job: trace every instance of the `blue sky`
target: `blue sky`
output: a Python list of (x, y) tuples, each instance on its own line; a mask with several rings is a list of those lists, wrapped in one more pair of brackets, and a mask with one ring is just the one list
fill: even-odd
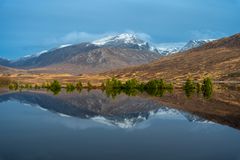
[(76, 43), (84, 41), (89, 41), (110, 34), (125, 32), (135, 32), (145, 38), (149, 39), (155, 43), (164, 43), (183, 42), (194, 39), (216, 38), (231, 35), (240, 32), (240, 0), (147, 0), (57, 0), (0, 0), (0, 56), (11, 59), (16, 59), (17, 57), (47, 49), (66, 43)]

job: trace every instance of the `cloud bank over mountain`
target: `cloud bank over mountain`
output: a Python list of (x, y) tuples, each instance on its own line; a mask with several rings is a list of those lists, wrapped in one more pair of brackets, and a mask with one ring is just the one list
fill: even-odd
[(29, 53), (33, 53), (37, 51), (53, 47), (58, 43), (72, 43), (76, 41), (90, 40), (102, 37), (107, 33), (122, 33), (131, 30), (140, 33), (146, 33), (151, 36), (152, 41), (156, 43), (171, 42), (185, 42), (194, 39), (219, 38), (225, 36), (234, 34), (239, 32), (239, 28), (240, 22), (239, 18), (240, 12), (240, 0), (224, 0), (220, 1), (214, 0), (198, 0), (194, 1), (190, 0), (185, 0), (181, 1), (175, 0), (163, 0), (159, 1), (153, 0), (146, 1), (140, 0), (123, 0), (119, 1), (105, 0), (91, 0), (87, 1), (77, 0), (65, 0), (61, 1), (57, 0), (42, 0), (37, 3), (31, 0), (21, 0), (21, 4), (13, 0), (1, 0), (0, 5), (0, 20), (1, 28), (0, 33), (1, 39), (0, 55), (10, 59), (23, 56)]

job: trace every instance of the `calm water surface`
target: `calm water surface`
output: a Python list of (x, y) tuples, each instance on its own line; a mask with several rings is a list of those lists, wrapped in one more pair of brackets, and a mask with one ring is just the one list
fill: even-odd
[(63, 94), (56, 96), (50, 94), (30, 92), (12, 93), (7, 93), (0, 95), (0, 160), (24, 160), (45, 159), (49, 160), (56, 159), (60, 160), (73, 159), (107, 159), (111, 160), (115, 159), (124, 160), (154, 159), (175, 160), (183, 159), (206, 160), (240, 160), (240, 131), (236, 129), (207, 120), (192, 114), (171, 108), (171, 107), (162, 105), (155, 101), (141, 97), (129, 97), (125, 95), (120, 95), (114, 99), (109, 98), (99, 91), (84, 92), (84, 91), (80, 94), (76, 93), (70, 94)]

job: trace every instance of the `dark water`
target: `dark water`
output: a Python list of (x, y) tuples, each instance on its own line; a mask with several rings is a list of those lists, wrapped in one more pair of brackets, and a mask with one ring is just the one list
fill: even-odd
[(133, 97), (129, 97), (125, 95), (120, 95), (114, 99), (108, 98), (99, 91), (86, 92), (81, 93), (63, 94), (56, 96), (49, 94), (33, 92), (10, 93), (0, 94), (0, 160), (14, 160), (55, 159), (60, 160), (73, 159), (93, 159), (110, 160), (117, 159), (121, 160), (125, 159), (130, 160), (148, 159), (181, 160), (187, 159), (196, 160), (240, 160), (240, 130), (232, 128), (222, 124), (213, 122), (195, 115), (166, 106), (162, 105), (158, 102), (139, 96)]

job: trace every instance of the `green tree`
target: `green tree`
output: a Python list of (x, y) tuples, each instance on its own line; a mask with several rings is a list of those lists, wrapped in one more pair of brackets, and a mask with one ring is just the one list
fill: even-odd
[(41, 87), (36, 84), (35, 84), (34, 88), (36, 89), (40, 89)]
[(213, 85), (212, 80), (208, 77), (203, 80), (202, 88), (201, 86), (203, 96), (207, 98), (210, 98), (213, 92)]
[(76, 85), (76, 89), (78, 90), (82, 90), (83, 86), (81, 81), (79, 81)]
[(71, 83), (68, 83), (66, 86), (66, 91), (69, 93), (74, 91), (75, 90), (75, 86)]
[(121, 81), (114, 78), (110, 79), (109, 78), (106, 82), (106, 83), (104, 87), (104, 89), (108, 97), (111, 96), (113, 98), (114, 98), (123, 91), (123, 87), (122, 89), (123, 86)]
[(138, 86), (139, 85), (137, 80), (135, 79), (129, 79), (131, 80), (127, 80), (123, 86), (125, 89), (136, 89)]
[(25, 84), (24, 87), (24, 88), (28, 89), (29, 88), (29, 84)]
[(196, 90), (198, 94), (201, 92), (201, 87), (200, 83), (196, 83)]
[(141, 92), (142, 94), (145, 90), (145, 83), (141, 82), (143, 83), (141, 83), (137, 86), (137, 90)]
[(122, 86), (123, 86), (121, 81), (114, 78), (110, 79), (109, 78), (106, 82), (105, 89), (111, 89), (118, 88), (122, 88)]
[(18, 90), (19, 86), (17, 82), (11, 82), (13, 83), (9, 84), (9, 89), (12, 90)]
[(49, 87), (50, 91), (51, 91), (55, 94), (53, 95), (57, 95), (61, 90), (61, 84), (56, 80), (54, 80), (50, 85)]
[(194, 81), (189, 78), (188, 78), (185, 83), (183, 87), (184, 90), (187, 97), (189, 97), (194, 93), (196, 88), (195, 89), (195, 85)]
[(92, 88), (93, 90), (93, 88), (92, 84), (88, 81), (87, 86), (88, 91), (90, 91)]

